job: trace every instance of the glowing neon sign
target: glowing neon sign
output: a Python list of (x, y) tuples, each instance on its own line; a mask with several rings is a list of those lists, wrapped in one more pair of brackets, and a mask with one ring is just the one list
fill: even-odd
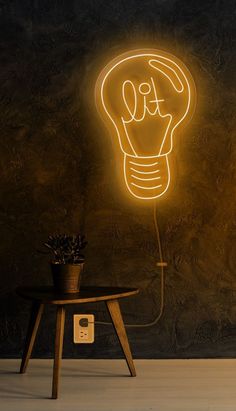
[(111, 134), (118, 138), (120, 148), (124, 155), (124, 162), (123, 166), (125, 183), (130, 193), (137, 198), (147, 200), (158, 198), (167, 191), (170, 181), (170, 170), (168, 157), (173, 147), (173, 135), (178, 126), (185, 123), (191, 117), (195, 104), (196, 93), (193, 79), (190, 73), (183, 63), (174, 56), (162, 51), (150, 49), (134, 50), (121, 55), (107, 64), (100, 74), (96, 82), (95, 93), (97, 108), (103, 119), (109, 128)]

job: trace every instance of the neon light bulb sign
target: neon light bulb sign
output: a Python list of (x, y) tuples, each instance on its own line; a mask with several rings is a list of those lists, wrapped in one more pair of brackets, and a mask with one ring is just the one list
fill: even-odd
[(170, 183), (171, 175), (168, 158), (173, 148), (173, 138), (177, 128), (191, 118), (195, 104), (196, 93), (193, 79), (190, 73), (183, 63), (174, 56), (162, 51), (151, 49), (141, 49), (128, 52), (119, 56), (106, 65), (98, 77), (95, 88), (95, 95), (97, 108), (112, 135), (118, 138), (120, 148), (124, 155), (123, 166), (125, 183), (130, 193), (139, 199), (150, 200), (163, 196), (168, 189)]

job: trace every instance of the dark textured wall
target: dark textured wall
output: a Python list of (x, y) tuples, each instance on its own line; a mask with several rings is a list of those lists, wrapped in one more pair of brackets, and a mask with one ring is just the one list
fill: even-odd
[[(0, 3), (1, 23), (0, 41), (1, 47), (1, 82), (0, 119), (1, 123), (0, 222), (1, 237), (0, 246), (1, 261), (0, 268), (0, 335), (1, 357), (17, 357), (21, 354), (30, 305), (14, 294), (15, 286), (49, 284), (51, 280), (47, 257), (37, 251), (49, 233), (84, 231), (89, 242), (83, 284), (139, 286), (141, 291), (138, 296), (121, 303), (126, 322), (144, 322), (152, 320), (158, 311), (160, 295), (159, 275), (154, 266), (158, 258), (153, 221), (153, 205), (145, 205), (127, 196), (117, 172), (117, 162), (110, 138), (94, 112), (92, 93), (95, 77), (106, 58), (124, 51), (128, 48), (141, 45), (167, 49), (183, 59), (190, 68), (195, 79), (198, 92), (198, 105), (191, 125), (183, 135), (177, 136), (171, 160), (174, 180), (168, 195), (158, 203), (158, 216), (165, 258), (169, 264), (166, 273), (166, 298), (163, 316), (155, 328), (128, 330), (134, 356), (143, 358), (236, 356), (236, 304), (234, 206), (235, 138), (235, 64), (233, 44), (235, 37), (235, 2), (231, 0), (119, 0), (9, 1)], [(72, 307), (67, 316), (64, 354), (68, 357), (115, 357), (121, 355), (115, 336), (109, 327), (97, 327), (95, 344), (84, 346), (73, 345), (72, 340)], [(35, 356), (52, 356), (55, 314), (52, 308), (45, 312), (35, 349)], [(95, 312), (97, 319), (107, 319), (104, 306), (82, 308), (88, 312)]]

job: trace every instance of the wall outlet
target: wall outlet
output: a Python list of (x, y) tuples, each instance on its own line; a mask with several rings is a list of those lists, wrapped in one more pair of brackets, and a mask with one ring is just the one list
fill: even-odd
[(73, 317), (74, 343), (93, 343), (94, 341), (94, 315), (92, 314), (75, 314)]

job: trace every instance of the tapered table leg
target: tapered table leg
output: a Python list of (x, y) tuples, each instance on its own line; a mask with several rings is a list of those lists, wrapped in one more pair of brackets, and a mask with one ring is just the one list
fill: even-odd
[(106, 301), (106, 305), (107, 307), (113, 324), (118, 338), (126, 359), (126, 360), (131, 376), (134, 377), (136, 376), (136, 373), (134, 365), (130, 348), (127, 336), (122, 317), (120, 309), (118, 300), (113, 299), (115, 300), (110, 300)]
[(58, 397), (58, 393), (59, 379), (61, 361), (62, 357), (63, 345), (64, 330), (65, 318), (65, 309), (63, 305), (58, 305), (57, 308), (56, 330), (55, 341), (55, 353), (54, 360), (53, 375), (52, 394), (52, 398), (55, 399)]
[(34, 344), (41, 318), (44, 307), (44, 304), (43, 304), (35, 302), (32, 305), (31, 314), (26, 338), (25, 345), (22, 358), (20, 370), (20, 373), (25, 373), (29, 360), (31, 356)]

